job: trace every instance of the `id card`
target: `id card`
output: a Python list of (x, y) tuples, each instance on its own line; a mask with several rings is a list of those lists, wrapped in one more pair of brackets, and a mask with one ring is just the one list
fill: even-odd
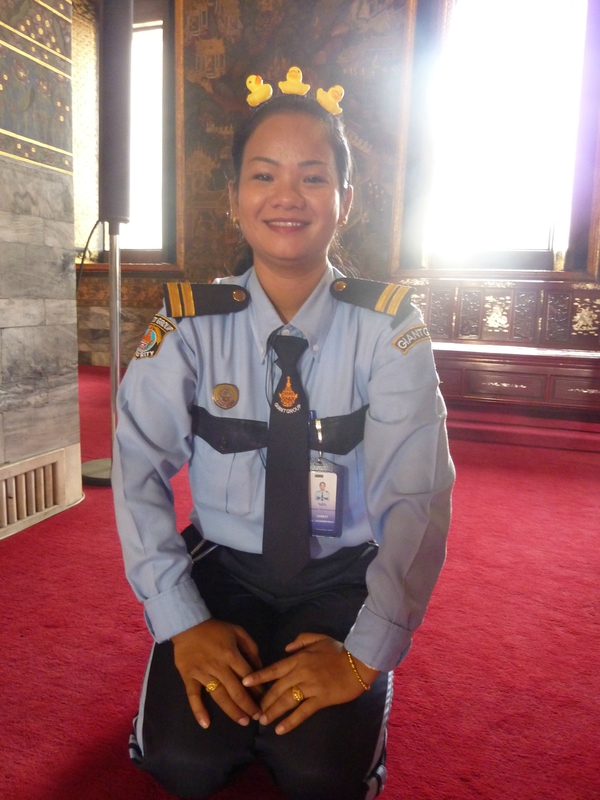
[(311, 527), (311, 535), (322, 537), (340, 537), (342, 533), (342, 513), (343, 507), (344, 467), (333, 463), (324, 458), (311, 459), (309, 477), (309, 500)]

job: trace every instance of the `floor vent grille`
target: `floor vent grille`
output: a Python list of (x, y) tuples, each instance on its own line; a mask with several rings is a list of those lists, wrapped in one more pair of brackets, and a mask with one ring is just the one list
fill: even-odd
[(64, 451), (60, 450), (34, 457), (18, 463), (0, 466), (0, 539), (25, 528), (55, 513), (65, 506), (65, 472)]

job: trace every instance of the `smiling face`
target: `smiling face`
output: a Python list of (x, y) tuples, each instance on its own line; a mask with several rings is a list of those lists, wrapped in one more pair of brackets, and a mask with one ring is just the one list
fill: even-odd
[(334, 153), (318, 119), (304, 113), (281, 113), (268, 118), (257, 127), (246, 143), (237, 187), (230, 186), (230, 196), (233, 216), (238, 217), (241, 230), (253, 250), (255, 267), (259, 273), (264, 268), (279, 270), (293, 268), (304, 271), (325, 270), (328, 249), (338, 226), (348, 213), (353, 190), (349, 186), (342, 198)]

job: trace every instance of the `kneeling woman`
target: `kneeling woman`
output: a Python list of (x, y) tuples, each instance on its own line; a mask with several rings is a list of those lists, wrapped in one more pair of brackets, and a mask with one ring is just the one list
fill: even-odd
[[(427, 330), (403, 287), (345, 278), (328, 260), (329, 248), (351, 207), (350, 155), (341, 120), (307, 97), (284, 95), (258, 106), (238, 128), (233, 143), (234, 177), (230, 187), (231, 212), (253, 253), (245, 272), (209, 286), (169, 285), (165, 308), (154, 319), (127, 372), (120, 391), (113, 480), (117, 517), (128, 575), (155, 639), (132, 737), (132, 759), (179, 798), (209, 797), (259, 756), (285, 795), (293, 800), (360, 800), (377, 796), (385, 779), (385, 733), (395, 667), (404, 659), (444, 561), (453, 471), (447, 448), (445, 416)], [(188, 462), (192, 497), (191, 525), (181, 537), (176, 529), (169, 479)]]

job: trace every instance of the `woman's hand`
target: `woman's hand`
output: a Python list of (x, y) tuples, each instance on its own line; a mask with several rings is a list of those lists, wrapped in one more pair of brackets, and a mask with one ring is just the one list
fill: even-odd
[(260, 710), (248, 691), (241, 685), (241, 679), (262, 666), (256, 644), (244, 629), (238, 626), (212, 618), (172, 637), (175, 664), (183, 680), (190, 705), (199, 724), (204, 728), (209, 728), (210, 718), (201, 697), (202, 687), (215, 681), (219, 685), (211, 693), (214, 700), (231, 719), (242, 725), (249, 725), (249, 717), (259, 718)]
[[(253, 687), (266, 682), (276, 681), (261, 701), (262, 714), (259, 723), (266, 725), (289, 711), (293, 712), (278, 724), (275, 733), (282, 734), (291, 731), (321, 708), (351, 701), (365, 691), (352, 668), (342, 643), (322, 634), (303, 633), (285, 648), (292, 655), (243, 679), (244, 686)], [(380, 672), (354, 659), (355, 664), (363, 681), (369, 686)], [(291, 690), (296, 688), (300, 689), (304, 698), (299, 704)]]

